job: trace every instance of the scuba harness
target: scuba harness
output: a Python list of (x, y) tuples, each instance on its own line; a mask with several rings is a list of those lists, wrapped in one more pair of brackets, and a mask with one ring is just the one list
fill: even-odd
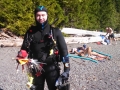
[[(46, 64), (47, 65), (52, 63), (53, 64), (54, 64), (57, 69), (61, 69), (59, 67), (59, 62), (61, 62), (59, 51), (57, 45), (56, 38), (57, 40), (55, 32), (56, 29), (55, 28), (50, 26), (50, 30), (48, 34), (44, 35), (44, 39), (42, 36), (42, 40), (41, 38), (40, 42), (34, 42), (36, 41), (32, 39), (34, 39), (33, 36), (34, 38), (34, 33), (33, 32), (37, 29), (35, 28), (37, 27), (33, 26), (28, 30), (27, 34), (26, 39), (25, 41), (28, 52), (28, 58), (33, 59), (38, 59), (39, 61), (37, 62), (44, 63), (44, 65), (40, 64), (43, 66)], [(46, 48), (46, 46), (49, 51), (46, 55), (46, 53), (42, 53), (42, 55), (39, 55), (42, 57), (40, 58), (41, 60), (40, 62), (39, 58), (35, 58), (32, 56), (34, 56), (32, 52), (30, 46), (32, 42), (33, 44), (33, 42), (37, 44), (42, 43), (44, 43), (46, 41), (48, 42), (44, 45), (46, 45), (45, 50)], [(34, 71), (39, 71), (40, 70), (36, 70)], [(39, 72), (35, 72), (37, 73)]]
[[(51, 26), (50, 25), (50, 30), (48, 34), (44, 35), (42, 35), (42, 39), (38, 42), (35, 41), (33, 37), (34, 37), (34, 33), (31, 32), (35, 32), (33, 31), (37, 28), (34, 26), (32, 26), (31, 29), (28, 30), (25, 42), (27, 48), (28, 54), (28, 56), (29, 58), (33, 58), (33, 54), (30, 48), (31, 43), (37, 43), (35, 44), (45, 43), (45, 49), (47, 49), (47, 52), (48, 51), (46, 56), (44, 57), (46, 58), (43, 58), (43, 61), (49, 57), (55, 57), (56, 61), (57, 62), (61, 62), (59, 52), (57, 45), (55, 32), (55, 28)], [(42, 53), (42, 56), (45, 56), (43, 55), (47, 53), (43, 53), (46, 51), (46, 50), (43, 52), (42, 51), (44, 50), (41, 51)], [(47, 44), (46, 42), (47, 40)]]

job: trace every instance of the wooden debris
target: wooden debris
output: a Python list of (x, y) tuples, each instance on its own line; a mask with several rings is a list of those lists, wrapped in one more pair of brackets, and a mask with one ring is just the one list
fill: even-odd
[(11, 32), (10, 31), (2, 30), (0, 28), (0, 46), (3, 47), (18, 47), (22, 45), (23, 39), (15, 35)]

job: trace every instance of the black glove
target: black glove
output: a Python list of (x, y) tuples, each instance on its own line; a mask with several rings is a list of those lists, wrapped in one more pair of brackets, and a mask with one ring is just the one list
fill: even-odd
[(36, 90), (36, 86), (32, 85), (30, 88), (30, 90)]
[(64, 82), (65, 84), (68, 80), (69, 76), (69, 72), (63, 72), (59, 77), (57, 81), (56, 82), (55, 86), (60, 87), (64, 86)]
[(70, 90), (68, 89), (62, 89), (65, 88), (69, 87), (68, 79), (69, 75), (69, 73), (67, 72), (63, 72), (59, 77), (57, 81), (56, 82), (55, 87), (56, 85), (57, 89), (62, 90)]
[(69, 72), (63, 72), (61, 75), (62, 79), (64, 80), (68, 80), (69, 76)]

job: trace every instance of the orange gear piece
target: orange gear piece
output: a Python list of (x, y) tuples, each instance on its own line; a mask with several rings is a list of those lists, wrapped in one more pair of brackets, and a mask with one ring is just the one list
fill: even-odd
[(19, 58), (17, 59), (18, 61), (21, 65), (25, 64), (29, 62), (29, 59)]

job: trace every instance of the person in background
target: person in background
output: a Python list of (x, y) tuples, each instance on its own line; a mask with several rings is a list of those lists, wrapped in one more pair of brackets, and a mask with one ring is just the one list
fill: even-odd
[[(59, 86), (61, 85), (58, 83), (63, 83), (61, 82), (62, 81), (58, 82), (58, 79), (63, 81), (64, 79), (66, 82), (69, 78), (70, 65), (69, 61), (68, 52), (67, 46), (63, 36), (61, 32), (58, 28), (52, 27), (48, 22), (48, 13), (47, 9), (43, 6), (39, 6), (35, 9), (34, 13), (36, 25), (35, 26), (31, 26), (26, 33), (24, 37), (24, 40), (21, 48), (17, 56), (17, 57), (21, 57), (24, 51), (26, 51), (28, 54), (28, 58), (31, 58), (37, 60), (39, 65), (34, 68), (33, 66), (37, 65), (36, 64), (29, 66), (30, 70), (30, 73), (32, 73), (33, 80), (32, 85), (30, 88), (30, 90), (44, 90), (44, 89), (45, 79), (49, 90), (55, 90), (57, 89), (57, 85), (56, 87), (55, 85), (57, 81)], [(59, 62), (63, 62), (64, 69), (62, 73), (60, 73), (60, 71)], [(69, 86), (65, 85), (60, 89), (58, 90), (69, 90)], [(41, 67), (41, 69), (38, 68)], [(37, 69), (39, 70), (36, 70)], [(59, 79), (60, 78), (62, 79)]]
[(94, 58), (92, 59), (99, 60), (104, 60), (105, 59), (109, 60), (111, 59), (107, 56), (100, 54), (96, 52), (93, 52), (91, 48), (92, 47), (88, 47), (84, 50), (83, 50), (80, 52), (75, 51), (75, 52), (78, 56), (87, 57)]
[(106, 32), (107, 32), (105, 36), (109, 35), (108, 36), (108, 38), (110, 41), (109, 45), (113, 44), (112, 43), (112, 41), (116, 42), (114, 43), (117, 44), (114, 34), (114, 32), (112, 28), (110, 27), (106, 27)]

